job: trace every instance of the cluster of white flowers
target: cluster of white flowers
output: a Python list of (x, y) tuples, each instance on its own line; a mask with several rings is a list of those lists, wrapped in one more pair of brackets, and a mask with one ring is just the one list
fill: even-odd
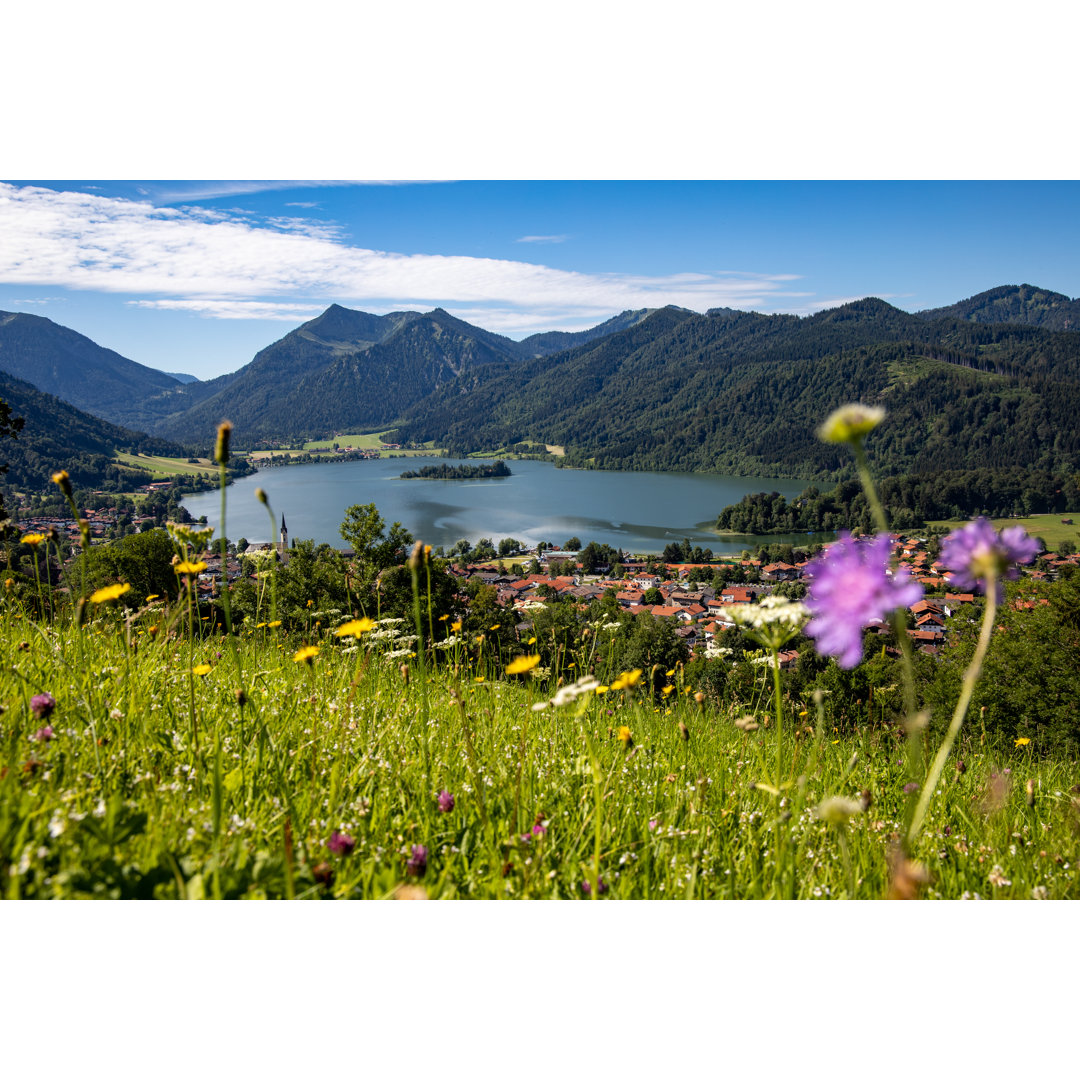
[(800, 629), (809, 617), (809, 611), (801, 602), (793, 601), (781, 596), (772, 595), (764, 597), (757, 605), (746, 605), (731, 609), (731, 617), (738, 623), (746, 627), (761, 630), (777, 625), (796, 630)]
[(554, 696), (547, 701), (537, 703), (532, 706), (532, 711), (543, 711), (550, 707), (559, 708), (569, 704), (582, 695), (592, 693), (601, 685), (597, 679), (591, 676), (586, 676), (579, 679), (574, 683), (560, 688)]

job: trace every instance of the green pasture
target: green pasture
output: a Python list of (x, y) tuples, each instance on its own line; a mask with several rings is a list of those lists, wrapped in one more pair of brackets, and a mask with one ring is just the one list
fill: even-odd
[(186, 459), (140, 454), (133, 454), (117, 451), (114, 455), (119, 462), (148, 470), (156, 478), (162, 479), (178, 475), (191, 475), (216, 471), (216, 466), (207, 458), (200, 458), (197, 464), (189, 463)]
[[(999, 529), (1012, 526), (1022, 526), (1030, 535), (1042, 538), (1048, 551), (1055, 551), (1061, 542), (1067, 540), (1073, 542), (1080, 549), (1080, 513), (1066, 513), (1060, 514), (1048, 514), (1019, 518), (1001, 518), (993, 519), (994, 526)], [(968, 522), (962, 520), (927, 521), (928, 525), (952, 529), (958, 528)], [(1063, 519), (1071, 518), (1075, 524), (1070, 525), (1061, 523)]]

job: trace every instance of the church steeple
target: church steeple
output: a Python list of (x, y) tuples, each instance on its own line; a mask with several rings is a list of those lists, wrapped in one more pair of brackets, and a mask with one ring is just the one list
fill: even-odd
[(283, 559), (287, 557), (288, 547), (288, 532), (284, 516), (282, 514), (278, 550)]

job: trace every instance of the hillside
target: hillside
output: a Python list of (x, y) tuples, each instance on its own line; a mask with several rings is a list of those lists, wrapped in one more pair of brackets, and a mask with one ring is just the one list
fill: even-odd
[(847, 457), (817, 440), (813, 431), (828, 410), (853, 398), (887, 405), (891, 416), (873, 441), (879, 467), (886, 473), (1020, 464), (1050, 469), (1080, 463), (1080, 442), (1071, 419), (1080, 407), (1080, 337), (1028, 327), (924, 319), (871, 298), (805, 318), (726, 311), (704, 317), (666, 307), (624, 332), (544, 360), (487, 369), (474, 385), (444, 388), (416, 407), (399, 430), (402, 439), (438, 439), (457, 454), (530, 439), (567, 446), (566, 464), (601, 468), (712, 471), (818, 478), (834, 476), (847, 466)]
[(632, 326), (653, 313), (656, 309), (643, 308), (634, 310), (626, 310), (601, 324), (586, 330), (577, 332), (553, 331), (531, 335), (518, 343), (521, 347), (524, 355), (532, 357), (546, 356), (556, 352), (576, 347)]
[(438, 387), (471, 374), (477, 367), (498, 361), (515, 361), (522, 353), (515, 342), (456, 319), (440, 309), (424, 314), (409, 312), (378, 316), (334, 306), (257, 354), (253, 361), (193, 408), (154, 425), (154, 431), (190, 444), (205, 441), (224, 417), (234, 422), (236, 445), (246, 446), (288, 438), (315, 437), (350, 428), (386, 425)]
[(81, 411), (56, 397), (40, 391), (27, 382), (0, 372), (0, 398), (10, 406), (13, 416), (23, 418), (25, 423), (16, 440), (4, 439), (0, 446), (0, 463), (7, 463), (10, 471), (0, 479), (5, 488), (36, 492), (49, 490), (52, 472), (65, 468), (76, 486), (95, 488), (123, 481), (125, 487), (151, 481), (149, 472), (116, 464), (114, 451), (139, 452), (175, 456), (181, 453), (180, 447), (161, 439), (128, 430)]
[(1065, 295), (1026, 284), (1018, 286), (1002, 286), (986, 291), (947, 307), (924, 310), (917, 314), (929, 320), (945, 318), (967, 320), (982, 323), (1007, 323), (1031, 325), (1054, 331), (1080, 331), (1080, 299), (1074, 300)]
[(22, 313), (0, 312), (0, 371), (25, 381), (45, 393), (54, 395), (84, 411), (118, 424), (135, 423), (144, 415), (143, 403), (153, 399), (166, 398), (181, 388), (181, 381), (168, 374), (132, 361), (111, 350), (98, 345), (87, 337), (44, 317)]

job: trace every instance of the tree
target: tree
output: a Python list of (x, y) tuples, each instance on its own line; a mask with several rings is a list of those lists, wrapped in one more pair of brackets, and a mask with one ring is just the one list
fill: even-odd
[(577, 536), (573, 536), (567, 540), (564, 546), (564, 550), (571, 551), (580, 551), (582, 547), (582, 542)]
[(379, 571), (404, 560), (413, 541), (412, 535), (398, 522), (394, 522), (387, 533), (385, 523), (374, 503), (349, 506), (339, 530), (342, 537), (353, 549), (361, 583), (369, 584)]
[(496, 551), (491, 539), (483, 536), (477, 543), (473, 553), (473, 558), (477, 561), (488, 561), (496, 558)]
[(178, 582), (171, 561), (176, 551), (165, 530), (155, 529), (149, 532), (135, 534), (111, 543), (93, 546), (83, 552), (64, 570), (63, 579), (75, 595), (81, 591), (83, 570), (88, 593), (106, 585), (123, 581), (133, 587), (121, 600), (126, 606), (138, 606), (144, 603), (147, 595), (154, 594), (175, 598), (178, 590)]

